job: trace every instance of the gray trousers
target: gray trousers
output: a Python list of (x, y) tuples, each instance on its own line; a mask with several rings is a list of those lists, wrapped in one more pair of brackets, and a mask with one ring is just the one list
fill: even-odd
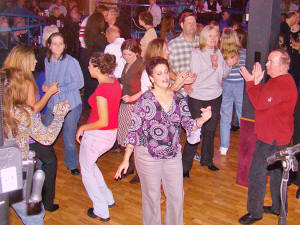
[(253, 154), (253, 157), (249, 172), (249, 181), (248, 194), (247, 209), (249, 213), (258, 218), (262, 217), (263, 213), (264, 199), (266, 190), (267, 176), (269, 173), (270, 177), (270, 189), (272, 201), (272, 210), (276, 212), (280, 212), (281, 203), (280, 196), (280, 187), (282, 175), (282, 170), (280, 162), (278, 162), (268, 167), (266, 159), (273, 154), (278, 151), (287, 147), (287, 145), (277, 146), (275, 140), (272, 145), (263, 142), (257, 139), (256, 147)]
[(143, 225), (161, 225), (161, 211), (160, 207), (161, 189), (161, 183), (162, 183), (164, 192), (166, 197), (166, 210), (164, 222), (164, 225), (183, 225), (183, 214), (184, 194), (183, 185), (182, 162), (181, 150), (178, 152), (176, 157), (172, 159), (154, 159), (148, 152), (147, 148), (140, 146), (136, 146), (134, 152), (136, 169), (140, 179), (142, 195)]

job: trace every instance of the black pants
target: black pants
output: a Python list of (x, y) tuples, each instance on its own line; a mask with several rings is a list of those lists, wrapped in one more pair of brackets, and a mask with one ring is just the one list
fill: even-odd
[(90, 108), (88, 104), (88, 99), (93, 93), (97, 87), (98, 86), (98, 82), (96, 79), (92, 78), (91, 77), (88, 68), (89, 64), (90, 56), (87, 49), (85, 48), (81, 48), (80, 51), (80, 58), (79, 60), (84, 79), (84, 96), (83, 101), (84, 109), (88, 109)]
[[(201, 153), (201, 157), (200, 164), (205, 166), (209, 166), (213, 163), (214, 149), (214, 139), (217, 126), (220, 116), (220, 110), (222, 99), (222, 95), (217, 98), (212, 100), (205, 101), (194, 99), (188, 96), (188, 103), (189, 109), (193, 118), (197, 118), (201, 116), (201, 112), (200, 109), (211, 105), (212, 112), (212, 116), (210, 120), (209, 120), (202, 126), (201, 131), (202, 146)], [(183, 171), (185, 172), (189, 171), (192, 167), (193, 159), (199, 145), (200, 144), (196, 144), (192, 145), (186, 142), (184, 148), (182, 159), (183, 163)]]
[(43, 187), (42, 194), (43, 203), (45, 207), (52, 205), (54, 201), (55, 195), (55, 185), (57, 169), (57, 160), (55, 152), (53, 148), (53, 146), (48, 146), (40, 145), (42, 144), (35, 142), (37, 143), (30, 144), (30, 150), (33, 150), (36, 154), (37, 158), (42, 161), (42, 169), (45, 173), (45, 179)]
[(267, 179), (267, 174), (270, 174), (270, 189), (272, 201), (272, 210), (276, 212), (280, 212), (281, 203), (280, 198), (280, 187), (282, 175), (282, 168), (280, 162), (278, 162), (268, 167), (266, 159), (273, 154), (278, 151), (287, 147), (286, 145), (277, 146), (275, 140), (272, 145), (263, 142), (257, 139), (256, 147), (253, 154), (253, 157), (249, 172), (249, 181), (248, 194), (247, 209), (249, 213), (258, 218), (262, 217), (263, 213), (264, 200), (265, 196)]

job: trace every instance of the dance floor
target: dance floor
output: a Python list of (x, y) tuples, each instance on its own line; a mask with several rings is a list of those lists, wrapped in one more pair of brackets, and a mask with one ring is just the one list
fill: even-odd
[[(185, 200), (184, 207), (184, 225), (224, 225), (239, 224), (237, 219), (246, 213), (247, 188), (236, 184), (235, 180), (236, 176), (238, 149), (239, 131), (232, 132), (230, 148), (226, 156), (221, 156), (217, 150), (220, 143), (218, 131), (215, 140), (215, 156), (214, 158), (216, 166), (221, 170), (217, 172), (208, 171), (207, 167), (201, 167), (199, 163), (195, 160), (191, 171), (189, 179), (184, 179)], [(55, 202), (61, 207), (54, 213), (46, 212), (45, 221), (45, 225), (89, 225), (104, 224), (97, 219), (89, 218), (86, 214), (88, 208), (92, 207), (91, 202), (85, 190), (81, 180), (81, 176), (72, 176), (64, 165), (64, 154), (62, 137), (60, 136), (55, 145), (55, 149), (58, 160), (58, 168), (56, 184), (56, 197)], [(138, 225), (142, 224), (142, 213), (140, 184), (130, 184), (129, 182), (133, 175), (119, 181), (115, 181), (113, 177), (118, 165), (122, 159), (122, 154), (118, 155), (107, 153), (100, 158), (97, 163), (102, 172), (108, 186), (112, 191), (117, 205), (110, 210), (110, 216), (111, 220), (106, 224), (117, 225)], [(289, 211), (287, 220), (287, 224), (292, 225), (300, 224), (299, 220), (300, 216), (300, 200), (294, 198), (298, 187), (293, 184), (288, 189), (288, 201)], [(266, 225), (277, 224), (277, 216), (265, 215), (263, 219), (255, 224), (260, 225)], [(22, 225), (21, 221), (11, 209), (11, 225)], [(265, 201), (265, 205), (270, 205), (271, 201), (268, 184)], [(161, 206), (163, 212), (165, 209), (165, 202)], [(185, 142), (183, 136), (181, 143)], [(162, 222), (164, 214), (162, 213)]]

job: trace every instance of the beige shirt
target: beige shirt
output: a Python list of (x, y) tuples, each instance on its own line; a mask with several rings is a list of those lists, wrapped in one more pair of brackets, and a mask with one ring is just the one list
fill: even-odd
[(156, 32), (154, 28), (150, 28), (152, 29), (147, 30), (140, 42), (141, 46), (141, 50), (142, 50), (141, 55), (143, 58), (146, 51), (147, 45), (148, 47), (149, 42), (156, 38), (157, 38), (157, 36)]

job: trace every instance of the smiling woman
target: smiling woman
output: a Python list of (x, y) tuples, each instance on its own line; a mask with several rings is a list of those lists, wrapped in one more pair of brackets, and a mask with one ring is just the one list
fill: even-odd
[(63, 136), (65, 147), (65, 165), (70, 170), (72, 175), (79, 175), (78, 164), (78, 160), (75, 142), (75, 135), (78, 122), (82, 112), (81, 99), (79, 91), (84, 85), (83, 76), (78, 61), (74, 58), (66, 53), (66, 48), (63, 36), (61, 33), (54, 33), (48, 38), (47, 45), (48, 49), (47, 56), (45, 60), (45, 82), (43, 86), (43, 91), (47, 91), (50, 87), (50, 83), (56, 82), (58, 83), (59, 93), (51, 97), (47, 105), (47, 106), (44, 124), (46, 125), (50, 124), (53, 119), (52, 110), (53, 112), (53, 106), (62, 99), (67, 99), (71, 106), (71, 112), (66, 117), (63, 126)]

